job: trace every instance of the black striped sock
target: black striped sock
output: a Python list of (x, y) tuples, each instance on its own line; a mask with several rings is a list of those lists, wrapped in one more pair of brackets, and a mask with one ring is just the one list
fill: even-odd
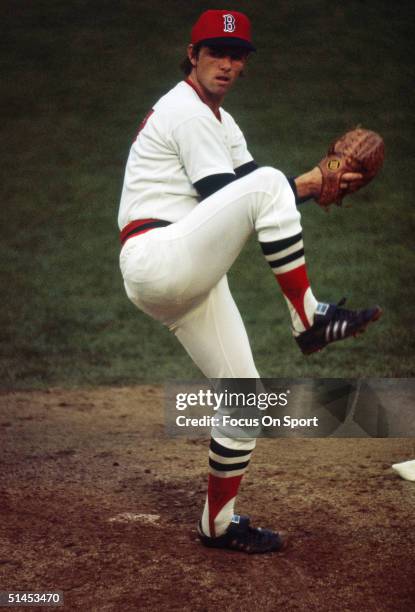
[(302, 236), (302, 232), (293, 236), (273, 242), (260, 242), (261, 248), (266, 260), (272, 269), (275, 275), (287, 272), (305, 263), (304, 254), (304, 249)]

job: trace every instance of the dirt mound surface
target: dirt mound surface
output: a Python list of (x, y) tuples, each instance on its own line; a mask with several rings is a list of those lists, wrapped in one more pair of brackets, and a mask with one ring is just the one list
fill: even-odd
[(130, 388), (101, 388), (94, 390), (50, 390), (46, 392), (7, 392), (0, 395), (0, 578), (1, 590), (62, 590), (67, 610), (252, 610), (305, 610), (309, 611), (358, 610), (397, 611), (415, 609), (415, 484), (400, 479), (389, 466), (415, 456), (414, 439), (261, 439), (239, 494), (237, 510), (251, 515), (253, 522), (270, 527), (282, 527), (291, 534), (291, 545), (285, 553), (258, 556), (204, 549), (197, 540), (194, 528), (203, 507), (207, 474), (207, 440), (167, 438), (164, 428), (163, 388), (145, 386)]

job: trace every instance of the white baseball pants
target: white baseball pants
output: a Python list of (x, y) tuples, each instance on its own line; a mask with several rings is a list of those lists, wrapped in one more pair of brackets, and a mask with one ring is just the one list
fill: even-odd
[(173, 332), (204, 375), (209, 378), (259, 378), (244, 325), (228, 286), (226, 274), (238, 256), (251, 233), (255, 230), (261, 242), (270, 242), (293, 236), (301, 231), (300, 218), (293, 193), (285, 176), (275, 168), (263, 167), (231, 183), (201, 202), (183, 219), (166, 227), (158, 228), (128, 239), (121, 250), (120, 265), (128, 297), (138, 308), (164, 324)]

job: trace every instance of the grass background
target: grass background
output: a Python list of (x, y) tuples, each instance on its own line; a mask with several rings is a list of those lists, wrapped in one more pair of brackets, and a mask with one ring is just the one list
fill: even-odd
[[(199, 373), (170, 333), (135, 309), (126, 298), (118, 268), (119, 245), (116, 218), (125, 162), (138, 124), (156, 99), (182, 78), (178, 67), (189, 37), (190, 27), (202, 10), (219, 7), (216, 2), (120, 0), (2, 1), (0, 11), (2, 27), (1, 134), (1, 240), (0, 387), (10, 388), (159, 382), (169, 378), (198, 378)], [(230, 283), (248, 330), (258, 367), (263, 377), (405, 377), (414, 375), (413, 308), (414, 301), (413, 106), (414, 63), (411, 30), (415, 9), (412, 2), (375, 0), (334, 3), (327, 0), (227, 1), (226, 7), (246, 11), (253, 21), (257, 53), (225, 105), (244, 130), (251, 152), (260, 164), (274, 165), (290, 175), (309, 169), (321, 157), (330, 139), (358, 123), (378, 131), (385, 137), (387, 156), (384, 170), (374, 183), (348, 201), (354, 205), (326, 214), (311, 202), (302, 207), (305, 242), (311, 282), (318, 299), (335, 301), (346, 295), (354, 308), (379, 302), (385, 310), (383, 319), (362, 338), (339, 345), (306, 360), (291, 338), (285, 304), (253, 238), (230, 273)]]

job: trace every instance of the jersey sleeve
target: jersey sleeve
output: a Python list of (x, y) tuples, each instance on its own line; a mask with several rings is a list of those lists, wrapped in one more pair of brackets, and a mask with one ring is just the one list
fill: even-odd
[(232, 117), (228, 113), (228, 119), (230, 122), (231, 144), (231, 149), (233, 168), (235, 169), (253, 160), (252, 156), (248, 150), (246, 141), (244, 136), (241, 130)]
[(221, 125), (212, 117), (202, 116), (194, 116), (176, 126), (172, 134), (179, 158), (192, 184), (208, 176), (216, 174), (234, 173), (233, 160), (229, 150), (225, 144)]

